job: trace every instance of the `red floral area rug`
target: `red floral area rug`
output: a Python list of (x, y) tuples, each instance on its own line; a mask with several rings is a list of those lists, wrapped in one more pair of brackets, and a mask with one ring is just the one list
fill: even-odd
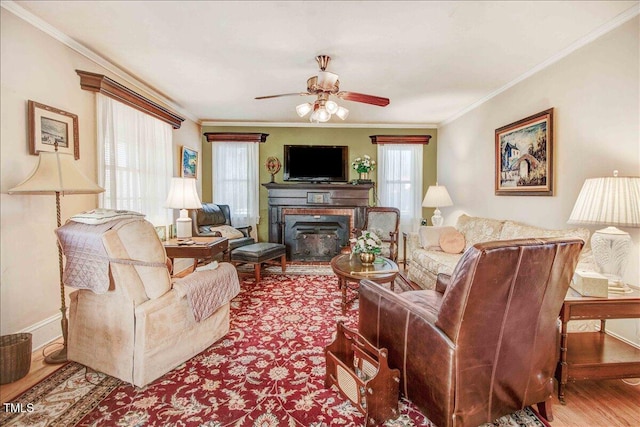
[[(77, 372), (81, 365), (71, 363), (36, 386), (46, 391), (27, 397), (36, 409), (32, 412), (0, 418), (3, 425), (128, 426), (265, 426), (364, 426), (364, 416), (334, 389), (324, 389), (325, 362), (324, 347), (330, 343), (339, 319), (352, 328), (357, 326), (357, 301), (343, 316), (336, 277), (326, 275), (268, 275), (256, 286), (251, 278), (243, 281), (241, 294), (233, 300), (230, 333), (206, 350), (144, 388), (138, 388), (103, 375), (85, 377)], [(388, 426), (433, 426), (410, 401), (400, 400), (401, 417), (384, 424)], [(532, 411), (528, 409), (496, 420), (495, 426), (544, 426)], [(29, 391), (14, 400), (22, 402)], [(67, 380), (61, 377), (66, 370)]]

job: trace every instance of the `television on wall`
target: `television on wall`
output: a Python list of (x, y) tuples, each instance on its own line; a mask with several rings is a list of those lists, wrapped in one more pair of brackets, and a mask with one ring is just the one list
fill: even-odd
[(346, 182), (348, 179), (348, 146), (297, 145), (284, 145), (284, 168), (283, 177), (284, 181), (319, 182)]

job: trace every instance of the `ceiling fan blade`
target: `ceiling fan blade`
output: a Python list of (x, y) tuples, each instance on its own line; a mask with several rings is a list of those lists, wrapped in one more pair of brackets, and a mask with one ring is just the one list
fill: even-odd
[(336, 94), (339, 98), (350, 101), (365, 103), (383, 107), (388, 105), (391, 101), (387, 98), (346, 91), (342, 91)]
[(303, 96), (312, 95), (312, 94), (305, 92), (295, 92), (297, 93), (292, 93), (273, 95), (256, 97), (255, 99), (267, 99), (280, 97), (293, 96)]

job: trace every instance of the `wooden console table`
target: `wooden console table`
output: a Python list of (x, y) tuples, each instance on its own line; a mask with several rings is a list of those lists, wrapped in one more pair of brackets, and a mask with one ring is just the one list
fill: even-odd
[(171, 261), (173, 266), (175, 258), (194, 258), (194, 269), (196, 268), (199, 260), (212, 260), (216, 256), (227, 251), (228, 247), (228, 239), (223, 237), (193, 237), (189, 239), (195, 243), (190, 245), (179, 244), (178, 239), (171, 239), (165, 242), (164, 245), (167, 256)]
[[(605, 319), (640, 318), (640, 290), (634, 289), (632, 293), (624, 294), (617, 294), (609, 293), (609, 297), (584, 297), (570, 288), (560, 313), (562, 323), (561, 348), (560, 360), (556, 372), (556, 377), (558, 381), (558, 395), (561, 403), (565, 404), (564, 388), (568, 381), (591, 379), (611, 379), (640, 377), (640, 350), (605, 333)], [(601, 319), (600, 331), (567, 333), (567, 321), (583, 319)]]

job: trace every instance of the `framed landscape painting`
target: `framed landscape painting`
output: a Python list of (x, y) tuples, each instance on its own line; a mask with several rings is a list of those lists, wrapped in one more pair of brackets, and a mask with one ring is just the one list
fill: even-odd
[(197, 151), (182, 145), (181, 162), (181, 177), (190, 178), (197, 178), (197, 173), (198, 153)]
[(38, 155), (39, 151), (52, 152), (57, 151), (63, 153), (73, 154), (75, 159), (79, 160), (79, 142), (78, 117), (77, 115), (29, 100), (28, 103), (28, 130), (29, 152), (33, 155)]
[(495, 130), (495, 195), (534, 195), (553, 196), (553, 108), (552, 108), (502, 127)]

